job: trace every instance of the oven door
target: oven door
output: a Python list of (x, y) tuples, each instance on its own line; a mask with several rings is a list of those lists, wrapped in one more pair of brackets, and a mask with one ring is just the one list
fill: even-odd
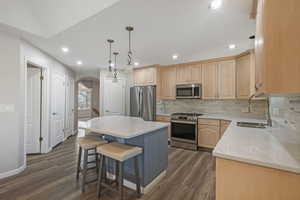
[(198, 138), (197, 129), (197, 122), (171, 120), (171, 139), (175, 141), (184, 142), (188, 143), (197, 144), (197, 136)]

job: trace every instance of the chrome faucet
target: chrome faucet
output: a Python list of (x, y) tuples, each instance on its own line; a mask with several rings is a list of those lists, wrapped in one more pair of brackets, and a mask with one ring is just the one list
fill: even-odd
[[(272, 122), (270, 111), (270, 98), (268, 95), (266, 100), (267, 104), (267, 123), (266, 125), (270, 127), (272, 127), (273, 123)], [(248, 111), (250, 114), (251, 110), (251, 102), (254, 97), (258, 97), (264, 95), (263, 93), (261, 94), (257, 94), (259, 95), (254, 94), (249, 97), (248, 102)]]

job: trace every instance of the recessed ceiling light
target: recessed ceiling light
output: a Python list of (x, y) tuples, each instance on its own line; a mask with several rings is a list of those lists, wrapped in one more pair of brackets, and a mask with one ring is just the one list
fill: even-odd
[(77, 65), (82, 65), (83, 63), (83, 62), (79, 60), (78, 62), (77, 60)]
[(178, 59), (178, 55), (176, 54), (175, 53), (172, 57), (173, 60), (177, 60)]
[(215, 10), (219, 9), (222, 5), (223, 1), (222, 3), (222, 0), (212, 0), (209, 7), (210, 9)]
[(231, 44), (227, 47), (232, 50), (235, 49), (236, 49), (236, 45), (235, 44)]
[(62, 52), (66, 53), (69, 52), (69, 48), (66, 47), (62, 47)]
[(139, 66), (139, 63), (137, 62), (134, 63), (135, 66)]

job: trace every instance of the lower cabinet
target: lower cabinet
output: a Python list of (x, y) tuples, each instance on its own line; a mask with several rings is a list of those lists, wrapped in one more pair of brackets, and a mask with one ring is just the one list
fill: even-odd
[(210, 148), (214, 148), (223, 135), (226, 130), (230, 124), (231, 121), (215, 119), (198, 119), (198, 146), (201, 147)]

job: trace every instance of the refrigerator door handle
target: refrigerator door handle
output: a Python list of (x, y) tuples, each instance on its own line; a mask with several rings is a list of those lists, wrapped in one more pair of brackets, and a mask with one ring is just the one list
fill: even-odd
[(142, 102), (143, 99), (142, 97), (143, 93), (142, 95), (142, 90), (139, 90), (139, 117), (142, 117), (143, 101)]

